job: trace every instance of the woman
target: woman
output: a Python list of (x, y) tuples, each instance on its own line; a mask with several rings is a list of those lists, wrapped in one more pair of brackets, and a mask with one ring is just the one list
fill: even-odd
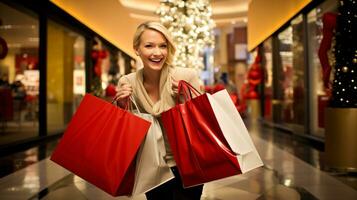
[[(140, 109), (157, 117), (160, 123), (160, 114), (174, 106), (177, 93), (178, 80), (184, 80), (188, 82), (196, 88), (199, 88), (199, 80), (194, 70), (185, 68), (174, 68), (171, 64), (175, 51), (175, 47), (167, 30), (164, 26), (157, 22), (147, 22), (138, 26), (134, 36), (133, 45), (136, 55), (140, 57), (144, 67), (136, 72), (124, 76), (119, 80), (118, 87), (118, 91), (116, 98), (119, 104), (123, 107), (128, 102), (128, 97), (132, 95), (137, 103)], [(163, 130), (166, 150), (165, 160), (172, 170), (175, 176), (174, 179), (146, 193), (147, 199), (152, 200), (163, 199), (167, 200), (172, 199), (185, 199), (199, 200), (202, 192), (203, 185), (187, 188), (183, 188), (169, 144), (163, 127), (161, 126)]]

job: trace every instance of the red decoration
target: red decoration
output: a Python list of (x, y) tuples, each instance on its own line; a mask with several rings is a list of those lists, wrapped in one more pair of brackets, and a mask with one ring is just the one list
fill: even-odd
[(259, 64), (254, 63), (250, 69), (248, 73), (248, 81), (250, 85), (254, 87), (259, 84), (262, 80), (262, 74), (260, 69)]
[(256, 87), (261, 83), (263, 76), (261, 68), (260, 69), (261, 56), (258, 54), (256, 57), (254, 62), (248, 71), (247, 80), (248, 78), (248, 83), (245, 83), (242, 88), (241, 90), (243, 95), (243, 99), (258, 99), (259, 97), (259, 93), (258, 95)]
[(95, 74), (99, 77), (101, 76), (101, 70), (102, 60), (106, 58), (108, 56), (108, 52), (104, 50), (92, 50), (91, 55), (91, 56), (94, 61), (94, 70)]
[(8, 52), (8, 47), (6, 41), (4, 39), (0, 37), (0, 59), (4, 59), (6, 56)]
[(23, 54), (16, 54), (15, 57), (15, 73), (18, 74), (23, 74), (24, 72), (24, 70), (31, 70), (38, 69), (38, 56), (36, 55), (27, 54), (25, 57)]
[(331, 66), (328, 60), (328, 56), (327, 53), (328, 51), (331, 47), (331, 42), (334, 34), (334, 30), (336, 26), (336, 20), (337, 14), (329, 12), (328, 12), (323, 15), (323, 36), (319, 49), (318, 54), (322, 68), (323, 81), (324, 85), (325, 88), (328, 89), (332, 86), (329, 85), (329, 79), (331, 71)]
[(91, 55), (92, 59), (97, 60), (98, 58), (99, 52), (97, 50), (93, 50), (91, 53)]
[(116, 89), (115, 85), (111, 84), (109, 84), (106, 89), (105, 92), (107, 97), (114, 97), (116, 94)]

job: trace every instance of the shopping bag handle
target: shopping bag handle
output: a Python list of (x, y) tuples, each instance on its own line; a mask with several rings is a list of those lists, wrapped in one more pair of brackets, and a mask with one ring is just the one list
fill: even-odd
[[(132, 96), (128, 96), (130, 97), (127, 97), (127, 100), (124, 108), (122, 109), (129, 111), (133, 111), (135, 107), (139, 114), (141, 113), (141, 112), (135, 100)], [(113, 98), (111, 102), (111, 104), (115, 104), (115, 102), (117, 106), (118, 106), (117, 102), (115, 98)]]
[(183, 80), (180, 80), (179, 82), (178, 91), (177, 100), (177, 104), (180, 103), (180, 95), (182, 94), (184, 98), (184, 102), (191, 100), (193, 97), (192, 93), (193, 94), (196, 96), (202, 95), (201, 94), (201, 93), (189, 83)]
[(135, 107), (137, 111), (140, 115), (141, 113), (141, 112), (133, 96), (131, 96), (129, 97), (130, 103), (128, 100), (128, 104), (130, 104), (128, 107), (130, 108), (127, 110), (133, 111)]
[[(125, 105), (123, 109), (125, 110), (129, 110), (129, 104), (130, 102), (128, 100), (129, 97), (124, 98), (126, 99), (126, 101)], [(111, 102), (111, 104), (118, 106), (116, 107), (121, 107), (122, 109), (122, 107), (118, 105), (118, 102), (116, 98), (114, 97)]]
[(184, 98), (184, 102), (185, 102), (193, 98), (193, 93), (196, 96), (198, 96), (202, 94), (194, 87), (189, 83), (183, 80), (180, 80), (178, 84), (178, 94), (176, 98), (176, 104), (179, 104), (180, 102), (180, 98), (181, 94), (182, 94)]

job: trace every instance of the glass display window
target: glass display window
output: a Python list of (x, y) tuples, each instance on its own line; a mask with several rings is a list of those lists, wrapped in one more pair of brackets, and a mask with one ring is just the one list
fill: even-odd
[(53, 21), (49, 20), (47, 26), (47, 40), (51, 42), (47, 42), (47, 126), (48, 134), (56, 134), (62, 132), (68, 124), (85, 93), (85, 61), (84, 57), (85, 53), (85, 40), (83, 36)]
[(38, 16), (34, 13), (25, 9), (20, 10), (0, 2), (0, 93), (0, 145), (9, 143), (37, 136), (39, 129), (38, 125), (39, 101), (39, 69), (38, 65), (39, 61), (39, 23)]
[(303, 18), (301, 14), (291, 21), (290, 26), (278, 34), (278, 60), (275, 67), (276, 67), (274, 79), (276, 79), (274, 87), (275, 93), (275, 98), (274, 100), (277, 105), (274, 111), (275, 119), (276, 122), (284, 124), (290, 128), (299, 132), (304, 132), (305, 124), (304, 118), (305, 108), (305, 79), (304, 46), (304, 33)]

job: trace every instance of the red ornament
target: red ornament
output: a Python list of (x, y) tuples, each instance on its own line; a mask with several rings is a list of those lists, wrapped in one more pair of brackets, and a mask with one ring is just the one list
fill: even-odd
[(105, 90), (105, 93), (107, 97), (114, 97), (116, 94), (116, 88), (113, 84), (109, 84)]
[(100, 50), (102, 51), (99, 51), (99, 58), (102, 59), (106, 58), (108, 56), (108, 52), (104, 50)]
[(107, 52), (109, 51), (103, 50), (92, 50), (91, 55), (92, 58), (94, 63), (94, 71), (96, 75), (96, 76), (100, 77), (101, 75), (101, 71), (102, 71), (101, 67), (102, 63), (102, 60), (107, 57), (109, 53)]
[(94, 70), (95, 74), (99, 77), (101, 77), (101, 61), (97, 61), (96, 65), (94, 66)]
[(331, 66), (329, 62), (327, 53), (328, 51), (331, 47), (331, 42), (334, 34), (334, 30), (336, 26), (336, 20), (337, 14), (329, 12), (328, 12), (323, 15), (323, 36), (319, 49), (318, 54), (322, 68), (322, 72), (324, 87), (327, 89), (331, 88), (330, 87), (329, 82), (331, 70)]
[(250, 68), (247, 75), (248, 83), (247, 82), (244, 86), (244, 90), (242, 87), (242, 93), (244, 98), (249, 99), (258, 99), (259, 97), (259, 95), (256, 89), (257, 85), (259, 85), (261, 82), (263, 78), (263, 76), (262, 71), (260, 67), (260, 63), (262, 59), (260, 55), (258, 54), (256, 57), (254, 62)]
[(256, 91), (252, 90), (250, 90), (247, 95), (247, 99), (258, 99), (259, 97), (258, 93)]
[(93, 50), (91, 53), (92, 60), (93, 59), (95, 60), (98, 59), (99, 53), (97, 50)]
[(255, 64), (253, 64), (253, 65), (249, 71), (248, 74), (248, 81), (251, 86), (254, 87), (259, 84), (260, 84), (260, 83), (262, 79), (262, 73), (259, 67)]

